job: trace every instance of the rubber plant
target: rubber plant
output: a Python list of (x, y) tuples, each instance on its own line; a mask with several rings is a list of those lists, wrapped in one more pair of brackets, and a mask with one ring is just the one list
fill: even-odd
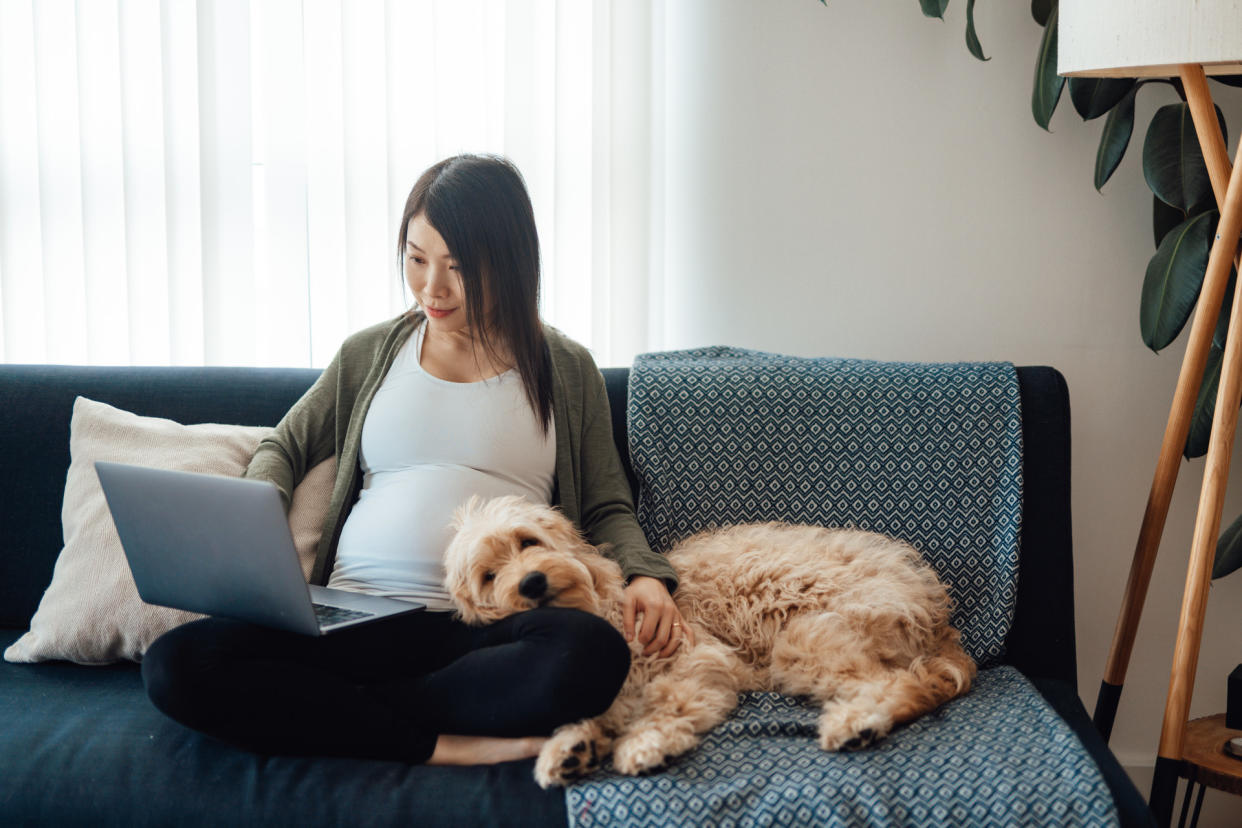
[[(1219, 215), (1183, 87), (1177, 78), (1120, 79), (1063, 77), (1057, 74), (1057, 0), (1031, 0), (1031, 15), (1043, 32), (1036, 58), (1031, 104), (1034, 121), (1047, 131), (1066, 84), (1073, 107), (1084, 121), (1104, 118), (1094, 169), (1094, 185), (1098, 192), (1110, 180), (1130, 146), (1135, 126), (1135, 101), (1141, 90), (1156, 83), (1172, 87), (1182, 101), (1158, 107), (1147, 127), (1141, 151), (1144, 178), (1152, 194), (1152, 230), (1155, 251), (1146, 268), (1139, 304), (1140, 334), (1144, 343), (1156, 353), (1172, 343), (1182, 331), (1198, 300)], [(1226, 292), (1183, 453), (1188, 460), (1206, 454), (1220, 376), (1235, 273)], [(1242, 567), (1242, 519), (1241, 515), (1219, 536), (1212, 578), (1219, 578)], [(965, 41), (970, 54), (982, 61), (986, 60), (975, 26), (975, 0), (967, 0)], [(950, 0), (918, 0), (924, 16), (943, 19)], [(1242, 76), (1212, 77), (1212, 81), (1231, 86), (1242, 86)], [(1229, 137), (1223, 112), (1215, 108), (1226, 143)]]

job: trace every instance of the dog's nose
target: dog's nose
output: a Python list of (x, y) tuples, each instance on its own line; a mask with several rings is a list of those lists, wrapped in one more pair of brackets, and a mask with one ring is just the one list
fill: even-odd
[(522, 596), (532, 600), (536, 600), (542, 597), (547, 591), (548, 584), (546, 576), (541, 571), (534, 571), (525, 575), (519, 583), (519, 592)]

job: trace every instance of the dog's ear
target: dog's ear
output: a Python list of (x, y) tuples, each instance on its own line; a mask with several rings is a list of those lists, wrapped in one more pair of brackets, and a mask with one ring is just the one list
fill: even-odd
[(606, 557), (589, 546), (579, 554), (578, 559), (585, 565), (593, 580), (595, 592), (600, 595), (606, 595), (615, 588), (618, 592), (623, 587), (622, 580), (622, 573), (619, 565), (611, 559)]

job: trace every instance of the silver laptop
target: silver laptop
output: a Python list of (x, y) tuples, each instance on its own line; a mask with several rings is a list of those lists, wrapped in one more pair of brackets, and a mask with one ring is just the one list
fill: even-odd
[(306, 584), (277, 487), (270, 482), (159, 469), (100, 461), (94, 464), (139, 593), (145, 602), (211, 615), (222, 616), (309, 635), (320, 635), (382, 618), (424, 609), (422, 604)]

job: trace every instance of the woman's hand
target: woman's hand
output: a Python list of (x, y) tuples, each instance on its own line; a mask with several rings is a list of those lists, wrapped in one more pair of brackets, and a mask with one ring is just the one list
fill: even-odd
[(623, 593), (623, 615), (626, 641), (637, 639), (644, 647), (645, 656), (658, 651), (661, 658), (671, 655), (680, 644), (683, 636), (693, 645), (694, 635), (684, 621), (662, 579), (646, 576), (635, 576), (626, 587)]

